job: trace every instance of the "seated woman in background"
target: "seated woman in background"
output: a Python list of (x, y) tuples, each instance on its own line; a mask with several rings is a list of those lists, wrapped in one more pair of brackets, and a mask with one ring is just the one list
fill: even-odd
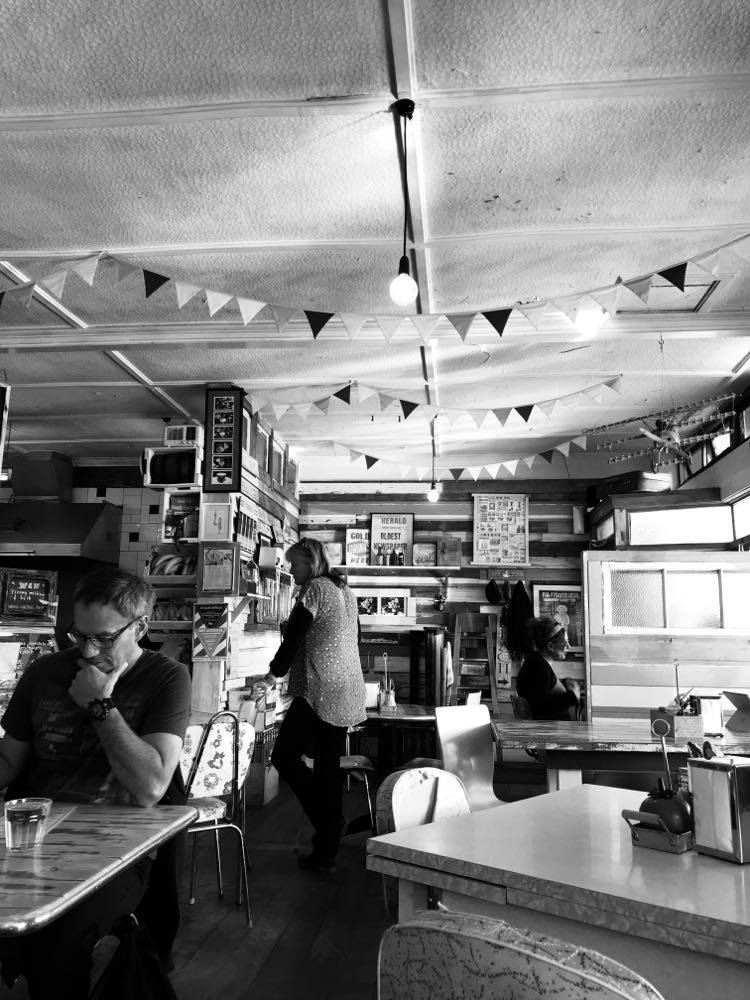
[(532, 717), (539, 720), (575, 720), (580, 696), (580, 686), (577, 681), (569, 678), (559, 680), (550, 662), (554, 660), (563, 661), (569, 647), (565, 626), (550, 616), (529, 619), (528, 626), (534, 649), (524, 660), (517, 679), (517, 693), (529, 703)]

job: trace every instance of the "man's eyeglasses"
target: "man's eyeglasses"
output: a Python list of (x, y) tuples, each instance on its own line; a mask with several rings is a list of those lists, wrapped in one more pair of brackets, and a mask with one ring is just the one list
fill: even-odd
[(71, 625), (66, 633), (68, 638), (75, 643), (79, 645), (84, 645), (87, 641), (96, 648), (103, 649), (110, 649), (121, 635), (133, 624), (138, 621), (143, 617), (139, 615), (125, 624), (122, 628), (111, 634), (90, 635), (81, 633)]

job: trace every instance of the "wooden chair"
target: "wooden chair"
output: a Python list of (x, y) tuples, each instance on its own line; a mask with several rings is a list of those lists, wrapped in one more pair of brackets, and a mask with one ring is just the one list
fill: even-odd
[(215, 843), (218, 895), (223, 897), (223, 885), (219, 834), (220, 830), (231, 830), (237, 838), (238, 854), (237, 862), (238, 906), (244, 903), (247, 926), (252, 926), (249, 904), (248, 881), (248, 867), (244, 831), (244, 795), (243, 788), (254, 750), (255, 730), (249, 722), (240, 722), (236, 714), (223, 710), (215, 714), (205, 726), (190, 726), (186, 733), (181, 761), (189, 803), (199, 811), (198, 819), (186, 832), (193, 837), (191, 864), (190, 903), (194, 905), (197, 868), (196, 835), (213, 831)]
[(516, 928), (500, 919), (463, 913), (423, 911), (407, 922), (388, 927), (381, 941), (378, 962), (378, 1000), (411, 1000), (428, 997), (432, 1000), (466, 1000), (480, 996), (486, 1000), (536, 1000), (547, 996), (565, 1000), (664, 1000), (663, 995), (638, 974), (618, 962), (588, 948), (572, 945), (552, 937)]
[(494, 735), (487, 706), (483, 705), (440, 706), (435, 709), (437, 734), (444, 769), (458, 777), (464, 785), (473, 812), (499, 805), (502, 800), (498, 799), (493, 790), (495, 755)]
[[(468, 796), (459, 778), (441, 769), (428, 767), (418, 767), (393, 773), (383, 780), (378, 791), (376, 803), (376, 830), (380, 835), (460, 815), (467, 815), (470, 811)], [(396, 912), (398, 879), (384, 876), (383, 881), (385, 906), (388, 913)]]

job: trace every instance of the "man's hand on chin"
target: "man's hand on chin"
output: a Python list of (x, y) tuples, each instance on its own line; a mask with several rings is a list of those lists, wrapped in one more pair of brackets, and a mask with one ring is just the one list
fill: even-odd
[(79, 669), (73, 680), (69, 689), (69, 693), (72, 699), (76, 704), (85, 709), (95, 699), (102, 699), (110, 697), (119, 677), (127, 668), (127, 661), (121, 662), (100, 658), (93, 662), (82, 657), (78, 661)]

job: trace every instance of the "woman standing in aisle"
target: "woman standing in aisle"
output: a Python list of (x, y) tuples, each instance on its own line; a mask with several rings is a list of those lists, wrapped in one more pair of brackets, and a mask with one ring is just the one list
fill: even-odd
[[(358, 648), (359, 626), (355, 596), (340, 576), (332, 573), (322, 544), (314, 539), (302, 539), (287, 550), (286, 555), (299, 595), (287, 624), (283, 640), (264, 680), (270, 685), (289, 672), (288, 692), (293, 698), (277, 735), (272, 760), (280, 775), (289, 784), (313, 825), (312, 853), (298, 857), (300, 866), (310, 871), (333, 872), (341, 834), (342, 795), (339, 759), (344, 754), (347, 729), (365, 719), (365, 689)], [(303, 755), (313, 757), (312, 771), (303, 761)]]
[(538, 720), (566, 720), (575, 719), (580, 697), (580, 686), (576, 680), (567, 678), (560, 681), (551, 665), (552, 660), (563, 661), (569, 646), (565, 626), (550, 616), (529, 619), (528, 627), (535, 648), (524, 660), (517, 679), (517, 691), (529, 704), (532, 717)]

